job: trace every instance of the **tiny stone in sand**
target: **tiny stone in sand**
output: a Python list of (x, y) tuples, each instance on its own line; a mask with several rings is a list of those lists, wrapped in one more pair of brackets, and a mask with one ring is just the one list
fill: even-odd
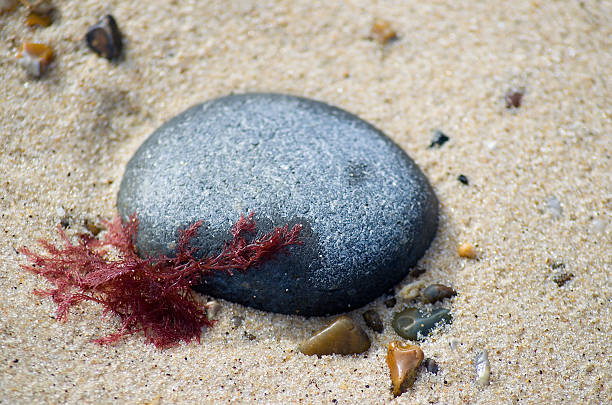
[(434, 303), (441, 300), (455, 296), (457, 294), (455, 290), (450, 287), (440, 284), (431, 284), (422, 291), (421, 294), (422, 301), (425, 303)]
[(466, 243), (462, 243), (458, 248), (457, 251), (460, 257), (468, 258), (470, 259), (474, 259), (478, 256), (477, 255), (474, 245), (468, 242), (464, 242)]
[(375, 309), (371, 309), (364, 312), (363, 315), (364, 320), (367, 326), (375, 332), (382, 333), (384, 329), (383, 323), (379, 313)]

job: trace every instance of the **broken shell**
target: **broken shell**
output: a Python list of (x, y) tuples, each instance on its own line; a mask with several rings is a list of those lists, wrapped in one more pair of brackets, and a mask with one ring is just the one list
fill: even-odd
[(50, 47), (44, 44), (24, 42), (21, 47), (17, 57), (20, 63), (29, 74), (37, 78), (42, 76), (49, 66), (53, 59), (53, 52)]
[(424, 354), (419, 346), (409, 344), (399, 341), (393, 341), (389, 343), (386, 359), (386, 362), (389, 367), (393, 388), (393, 395), (397, 397), (410, 388), (414, 383), (418, 369), (424, 358)]
[(218, 301), (215, 300), (211, 300), (213, 301), (209, 301), (206, 305), (207, 311), (207, 317), (210, 319), (214, 318), (218, 313), (221, 307)]
[(482, 351), (477, 354), (475, 365), (476, 371), (476, 382), (481, 386), (485, 386), (489, 385), (490, 381), (490, 366), (487, 351)]
[(303, 353), (307, 355), (350, 354), (362, 353), (368, 350), (371, 344), (370, 339), (363, 329), (349, 317), (345, 316), (341, 316), (321, 330), (315, 333), (313, 336), (301, 343), (298, 349)]

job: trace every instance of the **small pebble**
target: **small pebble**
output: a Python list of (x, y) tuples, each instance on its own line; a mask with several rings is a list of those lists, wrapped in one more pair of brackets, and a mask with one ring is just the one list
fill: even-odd
[(426, 270), (422, 268), (417, 267), (413, 267), (409, 272), (409, 276), (413, 277), (411, 278), (416, 278), (425, 273)]
[(426, 371), (432, 374), (437, 375), (439, 370), (439, 366), (435, 360), (430, 358), (425, 358), (422, 364), (422, 365)]
[(447, 142), (450, 138), (440, 130), (434, 130), (434, 135), (430, 144), (429, 148), (432, 148), (436, 146), (440, 147)]
[(366, 351), (370, 348), (371, 343), (370, 339), (363, 329), (348, 316), (340, 316), (327, 326), (300, 344), (298, 349), (304, 354), (309, 355), (350, 354), (362, 353)]
[(375, 20), (371, 28), (371, 38), (384, 45), (390, 41), (397, 39), (397, 33), (392, 27), (390, 22), (382, 19), (375, 19)]
[(421, 291), (425, 285), (424, 281), (413, 281), (412, 283), (408, 284), (402, 288), (399, 292), (400, 297), (405, 301), (409, 301), (415, 299), (419, 296)]
[(468, 258), (473, 259), (477, 257), (476, 251), (474, 246), (470, 243), (468, 242), (464, 242), (466, 243), (462, 243), (458, 248), (457, 251), (460, 257)]
[(421, 293), (421, 298), (424, 303), (432, 303), (448, 298), (455, 296), (457, 294), (455, 290), (450, 287), (440, 284), (432, 284), (425, 288)]
[(490, 368), (487, 351), (482, 351), (477, 354), (475, 363), (476, 373), (476, 380), (477, 384), (483, 387), (489, 385), (490, 381)]
[(574, 277), (574, 273), (561, 272), (557, 273), (552, 276), (552, 280), (559, 286), (557, 287), (561, 287), (564, 285)]
[(37, 78), (41, 77), (45, 72), (53, 60), (53, 52), (51, 48), (45, 44), (24, 42), (21, 47), (17, 56), (19, 62), (30, 75)]
[(215, 318), (219, 311), (221, 306), (219, 302), (215, 300), (211, 301), (207, 302), (206, 306), (207, 310), (207, 316), (210, 320), (211, 319)]
[(257, 337), (253, 334), (246, 331), (244, 333), (245, 338), (246, 338), (251, 341), (255, 340), (256, 338)]
[(397, 303), (397, 298), (396, 300), (395, 296), (384, 301), (385, 306), (388, 308), (394, 308)]
[(419, 346), (409, 344), (399, 341), (393, 341), (389, 343), (386, 358), (386, 362), (390, 370), (390, 374), (393, 387), (393, 395), (396, 397), (407, 391), (414, 383), (418, 369), (424, 357), (424, 353)]
[(507, 92), (505, 96), (506, 108), (509, 109), (513, 109), (518, 108), (521, 106), (522, 98), (524, 94), (524, 90), (512, 90)]
[(47, 27), (51, 25), (52, 20), (50, 15), (40, 14), (34, 13), (30, 13), (26, 19), (26, 25), (30, 26), (31, 27), (38, 26), (43, 27)]
[(382, 320), (378, 312), (372, 309), (363, 312), (363, 317), (368, 327), (376, 332), (383, 333), (384, 327)]
[(411, 307), (395, 314), (392, 321), (392, 326), (396, 333), (404, 338), (412, 340), (420, 340), (424, 338), (441, 323), (452, 323), (452, 317), (449, 310), (444, 308), (433, 308), (430, 313), (417, 308)]
[(231, 318), (231, 322), (233, 326), (237, 328), (237, 327), (241, 326), (244, 320), (244, 318), (240, 316), (235, 316)]
[(459, 182), (465, 185), (469, 185), (469, 181), (467, 177), (465, 175), (461, 174), (457, 178)]
[(92, 220), (88, 218), (84, 220), (84, 224), (87, 229), (93, 236), (97, 236), (102, 230), (102, 228), (96, 224), (97, 223)]
[(86, 42), (90, 49), (99, 55), (109, 60), (117, 59), (120, 56), (123, 46), (122, 36), (120, 31), (113, 16), (109, 14), (104, 17), (99, 23), (91, 27), (86, 34)]
[(546, 204), (549, 210), (549, 211), (554, 219), (559, 219), (561, 216), (563, 211), (560, 200), (555, 196), (553, 195), (547, 199)]

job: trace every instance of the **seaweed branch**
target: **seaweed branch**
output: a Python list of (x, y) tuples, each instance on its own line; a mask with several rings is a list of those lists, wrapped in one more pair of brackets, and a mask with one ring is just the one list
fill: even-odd
[(163, 348), (175, 345), (182, 341), (200, 340), (202, 329), (213, 325), (214, 321), (207, 318), (206, 309), (197, 302), (191, 286), (199, 283), (203, 275), (219, 271), (225, 272), (244, 271), (257, 266), (281, 252), (287, 253), (287, 246), (303, 243), (299, 240), (302, 225), (278, 227), (271, 232), (253, 240), (248, 240), (247, 235), (255, 233), (256, 226), (252, 212), (248, 217), (242, 216), (231, 229), (232, 239), (226, 242), (218, 255), (196, 259), (198, 249), (189, 245), (203, 221), (196, 222), (184, 230), (179, 230), (178, 246), (174, 257), (165, 256), (140, 258), (135, 247), (139, 223), (135, 214), (124, 223), (117, 215), (113, 221), (104, 221), (108, 231), (102, 240), (87, 234), (79, 234), (74, 244), (59, 225), (58, 232), (62, 241), (61, 247), (44, 240), (39, 241), (45, 253), (40, 254), (24, 247), (20, 251), (26, 255), (31, 263), (21, 265), (24, 269), (43, 276), (56, 287), (46, 290), (35, 290), (35, 294), (51, 297), (56, 304), (58, 320), (65, 321), (71, 308), (84, 301), (94, 301), (104, 306), (104, 315), (115, 314), (121, 319), (121, 329), (117, 332), (95, 340), (98, 344), (111, 344), (128, 335), (143, 332), (147, 343)]

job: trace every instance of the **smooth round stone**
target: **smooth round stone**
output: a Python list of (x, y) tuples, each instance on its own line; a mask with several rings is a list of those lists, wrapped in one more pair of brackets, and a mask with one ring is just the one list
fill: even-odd
[(347, 316), (343, 315), (336, 319), (328, 325), (300, 344), (298, 350), (307, 355), (320, 355), (341, 354), (345, 355), (362, 353), (368, 350), (371, 345), (371, 341), (367, 334), (357, 323)]
[(178, 238), (177, 230), (202, 219), (204, 223), (192, 241), (202, 255), (219, 254), (225, 240), (231, 239), (230, 228), (242, 214), (254, 212), (259, 234), (270, 232), (276, 225), (303, 223), (302, 245), (290, 246), (288, 255), (280, 255), (258, 267), (230, 275), (223, 273), (208, 276), (197, 289), (211, 295), (268, 311), (306, 315), (321, 315), (337, 313), (362, 306), (384, 293), (402, 279), (427, 249), (436, 232), (438, 217), (438, 202), (427, 179), (413, 161), (383, 133), (354, 115), (321, 102), (286, 95), (257, 93), (227, 96), (194, 106), (165, 123), (147, 139), (128, 163), (121, 185), (117, 203), (119, 212), (124, 219), (136, 211), (140, 222), (136, 246), (141, 255), (173, 254)]

